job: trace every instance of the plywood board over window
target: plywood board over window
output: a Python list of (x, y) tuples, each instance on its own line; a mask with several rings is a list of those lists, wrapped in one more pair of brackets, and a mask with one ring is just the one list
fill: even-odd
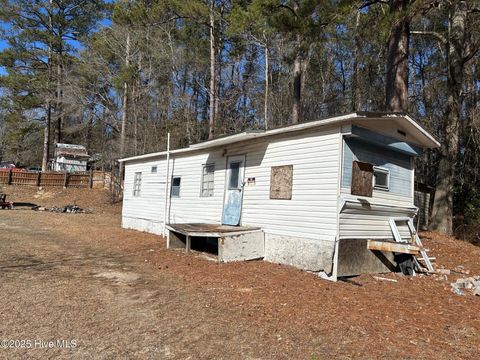
[(292, 197), (292, 191), (293, 169), (293, 165), (286, 165), (284, 166), (276, 166), (271, 168), (270, 194), (270, 199), (277, 199), (290, 200)]
[(353, 161), (352, 168), (352, 173), (351, 194), (353, 195), (371, 197), (373, 189), (373, 179), (374, 167), (372, 164), (358, 161)]

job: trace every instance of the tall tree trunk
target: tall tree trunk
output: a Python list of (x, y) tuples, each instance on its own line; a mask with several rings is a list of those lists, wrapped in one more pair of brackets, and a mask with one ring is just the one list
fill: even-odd
[(396, 17), (390, 31), (387, 46), (386, 92), (386, 106), (389, 111), (400, 112), (406, 112), (408, 109), (408, 79), (409, 75), (408, 68), (410, 26), (410, 22), (405, 13), (408, 10), (409, 0), (390, 0), (390, 12)]
[[(126, 132), (126, 125), (128, 118), (128, 111), (129, 113), (128, 104), (129, 106), (128, 97), (128, 82), (125, 80), (123, 84), (123, 89), (122, 112), (121, 128), (120, 137), (120, 149), (119, 153), (121, 159), (125, 154)], [(125, 67), (128, 68), (130, 64), (130, 33), (128, 32), (126, 37), (125, 56)], [(119, 181), (122, 182), (124, 174), (124, 164), (122, 161), (119, 165)]]
[(50, 135), (51, 119), (52, 107), (50, 98), (47, 102), (45, 109), (46, 113), (46, 120), (45, 118), (44, 134), (43, 153), (42, 160), (42, 171), (44, 172), (48, 170), (48, 165), (50, 149)]
[[(300, 34), (296, 34), (296, 45), (295, 43), (296, 50), (293, 72), (294, 79), (293, 84), (293, 96), (292, 119), (293, 125), (302, 121), (301, 97), (302, 83), (302, 38)], [(298, 17), (299, 5), (298, 1), (293, 1), (293, 8), (297, 21), (300, 21)]]
[(55, 111), (56, 116), (55, 133), (55, 143), (61, 143), (62, 137), (63, 110), (63, 63), (62, 65), (63, 57), (63, 50), (60, 48), (58, 55), (56, 67), (56, 72), (57, 80), (56, 78), (57, 88), (56, 100)]
[(133, 143), (134, 150), (133, 148), (134, 155), (138, 155), (138, 100), (137, 89), (137, 85), (132, 85), (132, 105), (133, 127), (133, 139), (134, 145)]
[(455, 167), (457, 159), (459, 147), (460, 117), (462, 106), (461, 94), (464, 78), (464, 54), (467, 14), (467, 1), (459, 1), (453, 5), (449, 20), (449, 28), (447, 64), (448, 68), (447, 83), (447, 89), (448, 93), (447, 102), (447, 111), (445, 116), (444, 129), (445, 138), (442, 145), (441, 154), (437, 178), (437, 184), (434, 199), (430, 228), (447, 234), (452, 234), (453, 230), (453, 191), (455, 176)]
[[(52, 96), (51, 88), (51, 84), (52, 76), (51, 72), (52, 58), (52, 49), (51, 38), (48, 42), (48, 48), (47, 71), (47, 100), (45, 108), (46, 114), (45, 124), (44, 129), (44, 142), (43, 146), (42, 167), (42, 171), (44, 172), (48, 170), (48, 165), (50, 150), (50, 131), (51, 123), (52, 105), (51, 94)], [(49, 36), (52, 36), (52, 17), (51, 13), (52, 9), (52, 4), (53, 0), (49, 0), (48, 16)]]
[(355, 31), (354, 41), (353, 68), (352, 80), (351, 95), (351, 110), (356, 111), (360, 110), (361, 106), (360, 94), (359, 87), (359, 73), (358, 66), (360, 54), (360, 47), (361, 45), (359, 32), (360, 26), (360, 19), (361, 13), (359, 9), (356, 14)]
[(297, 35), (297, 51), (296, 56), (294, 62), (293, 74), (294, 78), (293, 85), (293, 97), (292, 120), (293, 125), (302, 121), (301, 102), (302, 65), (301, 48), (300, 50), (301, 43), (301, 39), (300, 35)]
[(269, 49), (267, 44), (265, 44), (264, 49), (265, 72), (265, 82), (264, 103), (264, 129), (268, 131), (269, 125), (269, 118), (268, 120), (269, 112)]
[(215, 60), (216, 56), (215, 45), (215, 29), (214, 6), (214, 0), (210, 0), (210, 15), (209, 13), (210, 21), (210, 78), (209, 101), (209, 126), (208, 139), (213, 139), (215, 134), (215, 127), (216, 95), (216, 69)]
[(93, 131), (95, 112), (95, 107), (96, 103), (95, 102), (95, 98), (93, 98), (89, 106), (88, 120), (87, 124), (86, 139), (85, 138), (87, 149), (91, 149), (93, 146)]

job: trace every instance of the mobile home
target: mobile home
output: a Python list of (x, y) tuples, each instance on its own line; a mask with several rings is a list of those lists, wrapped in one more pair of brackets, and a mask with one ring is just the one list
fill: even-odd
[(85, 147), (81, 145), (58, 143), (55, 145), (55, 149), (54, 158), (52, 164), (52, 170), (56, 171), (75, 172), (81, 172), (87, 170), (87, 162), (90, 157)]
[(396, 265), (392, 254), (385, 254), (368, 250), (367, 239), (392, 239), (392, 231), (389, 225), (389, 218), (415, 216), (417, 209), (414, 205), (414, 160), (424, 149), (439, 147), (437, 140), (407, 114), (357, 112), (351, 114), (264, 131), (249, 131), (192, 145), (187, 148), (143, 155), (122, 159), (125, 165), (124, 195), (122, 217), (122, 227), (160, 234), (167, 233), (170, 247), (182, 246), (189, 247), (191, 238), (217, 239), (218, 243), (218, 256), (223, 261), (260, 258), (272, 262), (292, 265), (302, 269), (326, 274), (332, 278), (368, 272), (381, 272), (389, 269), (389, 263)]

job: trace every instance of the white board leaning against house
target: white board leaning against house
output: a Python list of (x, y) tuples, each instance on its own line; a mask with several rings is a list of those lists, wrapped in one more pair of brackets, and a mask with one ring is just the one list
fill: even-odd
[[(165, 226), (199, 223), (257, 228), (261, 229), (261, 258), (267, 261), (292, 265), (305, 270), (327, 273), (331, 278), (362, 273), (387, 271), (395, 261), (393, 255), (374, 252), (367, 249), (367, 239), (393, 240), (388, 221), (390, 217), (413, 217), (418, 209), (413, 204), (414, 182), (414, 160), (424, 149), (438, 147), (440, 143), (407, 114), (357, 112), (351, 114), (265, 131), (246, 132), (193, 145), (169, 152), (169, 178), (166, 180), (167, 152), (162, 152), (142, 155), (119, 160), (125, 163), (124, 198), (122, 216), (122, 227), (161, 234)], [(256, 247), (258, 256), (258, 233)]]

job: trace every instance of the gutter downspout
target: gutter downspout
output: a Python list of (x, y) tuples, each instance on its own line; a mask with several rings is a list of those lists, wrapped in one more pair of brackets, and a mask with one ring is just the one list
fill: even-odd
[(166, 163), (166, 170), (165, 191), (165, 198), (164, 209), (163, 230), (163, 237), (167, 236), (166, 235), (166, 228), (167, 214), (169, 195), (168, 191), (169, 185), (169, 169), (170, 147), (170, 134), (168, 131), (167, 136), (167, 142)]

